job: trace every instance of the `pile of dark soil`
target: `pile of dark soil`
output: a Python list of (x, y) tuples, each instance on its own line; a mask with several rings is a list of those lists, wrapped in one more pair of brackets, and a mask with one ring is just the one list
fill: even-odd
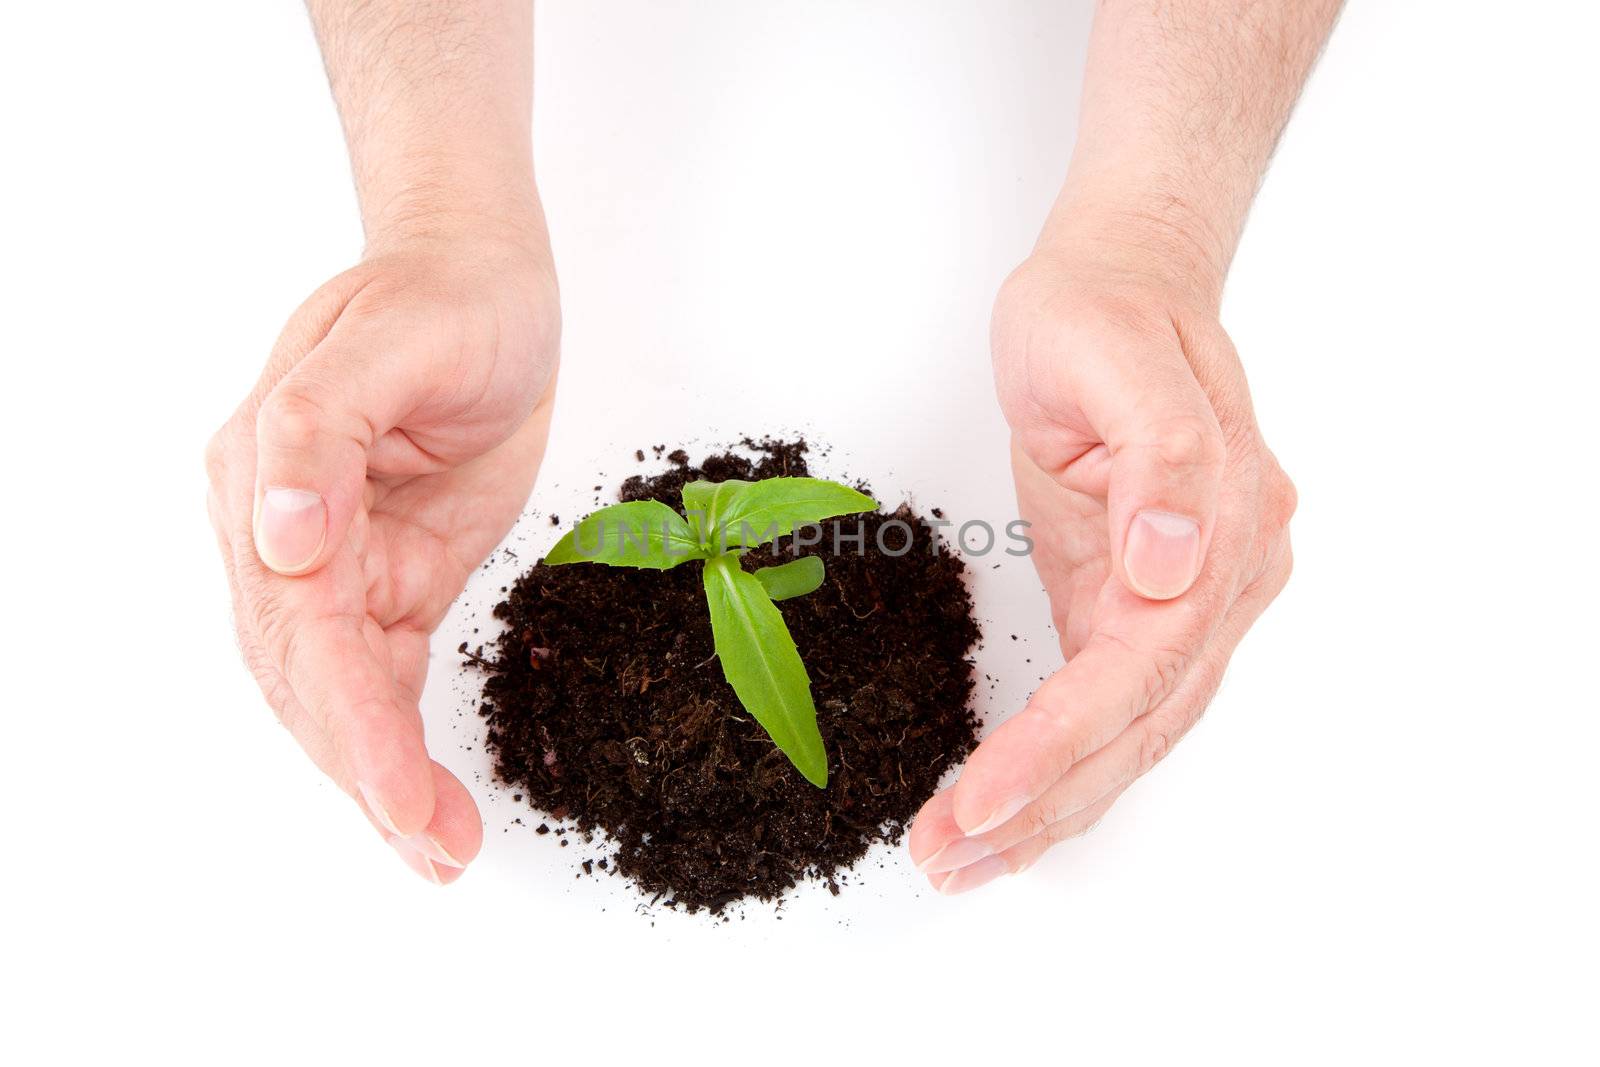
[[(960, 559), (933, 538), (930, 527), (904, 507), (893, 513), (846, 517), (827, 524), (821, 546), (828, 579), (817, 591), (779, 605), (808, 669), (830, 763), (826, 790), (808, 784), (739, 704), (715, 659), (698, 563), (656, 572), (596, 565), (534, 566), (494, 611), (508, 628), (491, 649), (469, 657), (488, 671), (482, 708), (499, 779), (517, 788), (536, 807), (588, 834), (602, 830), (617, 846), (609, 868), (629, 878), (646, 894), (688, 909), (718, 911), (739, 897), (775, 898), (804, 877), (823, 879), (837, 892), (836, 873), (854, 863), (877, 841), (896, 843), (945, 770), (971, 752), (977, 723), (967, 704), (974, 685), (969, 652), (978, 635)], [(686, 481), (807, 475), (805, 443), (745, 442), (755, 455), (718, 454), (694, 466), (677, 450), (666, 473), (626, 480), (622, 500), (653, 498), (681, 509), (680, 488)], [(912, 550), (898, 557), (877, 551), (875, 532), (892, 517), (911, 525)], [(747, 570), (793, 557), (787, 538), (745, 556)], [(885, 532), (885, 544), (896, 552), (905, 537), (898, 528)], [(863, 530), (866, 552), (858, 556), (850, 539)], [(833, 554), (833, 526), (839, 526), (844, 554)]]

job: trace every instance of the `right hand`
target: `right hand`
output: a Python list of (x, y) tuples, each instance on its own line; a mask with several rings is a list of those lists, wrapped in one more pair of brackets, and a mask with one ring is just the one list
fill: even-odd
[(545, 445), (555, 389), (560, 325), (556, 280), (542, 223), (439, 230), (388, 242), (316, 292), (290, 317), (255, 388), (208, 446), (209, 508), (232, 593), (236, 629), (245, 660), (275, 712), (318, 766), (351, 796), (411, 869), (437, 883), (453, 881), (481, 847), (481, 821), (468, 789), (427, 754), (418, 704), (428, 662), (429, 637), (475, 568), (509, 531), (531, 492)]

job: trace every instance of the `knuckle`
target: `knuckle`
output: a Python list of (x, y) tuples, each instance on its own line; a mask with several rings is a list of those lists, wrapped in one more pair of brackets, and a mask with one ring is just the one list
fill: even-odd
[(251, 664), (251, 671), (276, 717), (285, 726), (291, 726), (291, 711), (293, 707), (293, 693), (285, 679), (265, 659), (264, 654), (259, 654), (260, 664)]
[(1031, 257), (1013, 270), (1002, 283), (997, 294), (990, 324), (992, 347), (997, 354), (1017, 345), (1026, 345), (1032, 340), (1052, 337), (1069, 316), (1065, 314), (1059, 298), (1062, 288), (1060, 275), (1051, 264)]
[(304, 633), (301, 627), (293, 625), (286, 611), (278, 610), (272, 613), (271, 624), (263, 624), (263, 633), (274, 652), (282, 672), (286, 678), (295, 678), (300, 671), (304, 651)]
[(1083, 805), (1072, 796), (1043, 799), (1035, 807), (1037, 811), (1036, 821), (1029, 826), (1030, 835), (1044, 832), (1069, 820), (1080, 811)]
[(995, 324), (1001, 324), (1033, 314), (1041, 302), (1041, 294), (1048, 290), (1038, 277), (1039, 272), (1032, 260), (1025, 260), (1009, 273), (998, 289), (991, 322)]
[(294, 701), (294, 691), (280, 673), (275, 673), (270, 680), (264, 681), (258, 680), (261, 685), (261, 691), (267, 696), (267, 703), (277, 719), (279, 725), (286, 729), (296, 737), (301, 737), (307, 724), (306, 715)]
[(1047, 848), (1063, 844), (1082, 837), (1098, 825), (1098, 817), (1092, 818), (1086, 815), (1082, 815), (1075, 817), (1070, 817), (1052, 826), (1042, 837)]
[(1064, 841), (1081, 838), (1091, 833), (1099, 827), (1104, 817), (1103, 812), (1092, 818), (1087, 818), (1076, 821), (1066, 829), (1061, 836), (1060, 840)]
[(258, 433), (263, 445), (286, 451), (301, 451), (309, 448), (318, 437), (325, 414), (320, 405), (303, 392), (281, 386), (269, 395), (263, 403), (258, 418)]
[(1166, 707), (1151, 713), (1137, 727), (1137, 750), (1131, 777), (1143, 775), (1165, 758), (1202, 716), (1220, 684), (1226, 661), (1222, 660), (1213, 664), (1198, 667), (1192, 696), (1185, 698), (1183, 706), (1178, 708)]
[(1187, 669), (1189, 662), (1188, 654), (1178, 649), (1160, 648), (1151, 654), (1150, 668), (1146, 675), (1145, 707), (1152, 707), (1172, 692)]
[[(1057, 739), (1051, 742), (1048, 755), (1057, 775), (1063, 774), (1096, 751), (1102, 741), (1096, 734), (1094, 726), (1086, 720), (1072, 716), (1071, 712), (1067, 706), (1047, 704), (1037, 701), (1030, 703), (1029, 708), (1054, 724), (1059, 733)], [(1033, 810), (1040, 805), (1035, 805), (1026, 810)]]
[(206, 444), (204, 456), (205, 468), (209, 482), (213, 485), (218, 485), (223, 481), (227, 467), (226, 426), (212, 435)]
[(1291, 479), (1281, 469), (1275, 467), (1275, 474), (1271, 481), (1270, 497), (1273, 503), (1272, 514), (1275, 526), (1280, 529), (1287, 527), (1297, 510), (1298, 504), (1298, 491)]
[(1276, 598), (1287, 585), (1293, 569), (1293, 555), (1291, 546), (1285, 534), (1278, 545), (1271, 551), (1261, 574), (1254, 585), (1265, 597), (1268, 602)]
[(1214, 423), (1197, 415), (1185, 415), (1166, 419), (1154, 428), (1150, 445), (1158, 459), (1165, 467), (1183, 470), (1216, 470), (1221, 468), (1226, 458), (1226, 447), (1220, 432)]
[(265, 582), (258, 578), (250, 578), (242, 596), (253, 616), (255, 633), (264, 651), (286, 674), (290, 672), (295, 653), (296, 640), (294, 627), (290, 626), (290, 614), (281, 599), (268, 590)]
[(1230, 650), (1214, 657), (1210, 657), (1197, 664), (1193, 672), (1194, 680), (1192, 695), (1186, 703), (1188, 710), (1176, 709), (1169, 714), (1164, 712), (1167, 717), (1166, 727), (1171, 741), (1175, 743), (1201, 718), (1220, 688), (1232, 654)]
[(1056, 822), (1050, 805), (1042, 803), (1030, 806), (1015, 818), (1024, 838), (1029, 838), (1045, 832)]
[(1112, 630), (1101, 630), (1092, 640), (1113, 644), (1143, 661), (1139, 671), (1142, 675), (1140, 696), (1143, 701), (1138, 713), (1144, 713), (1157, 705), (1173, 691), (1190, 668), (1193, 658), (1192, 654), (1184, 648), (1169, 646), (1146, 647)]
[(1172, 733), (1161, 725), (1151, 725), (1141, 735), (1138, 765), (1141, 773), (1148, 770), (1163, 759), (1168, 754), (1175, 739)]

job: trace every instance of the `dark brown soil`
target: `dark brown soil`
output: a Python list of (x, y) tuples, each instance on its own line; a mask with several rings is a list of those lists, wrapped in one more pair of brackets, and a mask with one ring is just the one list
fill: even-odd
[[(973, 688), (970, 651), (978, 636), (960, 559), (933, 540), (929, 527), (904, 507), (891, 514), (846, 517), (829, 524), (821, 546), (828, 576), (821, 589), (779, 605), (809, 671), (830, 763), (826, 790), (807, 783), (733, 697), (715, 658), (697, 562), (660, 572), (584, 565), (530, 569), (494, 611), (508, 629), (486, 653), (469, 657), (488, 670), (482, 709), (499, 778), (520, 791), (534, 807), (587, 833), (603, 831), (617, 847), (608, 867), (632, 880), (644, 894), (690, 910), (719, 910), (743, 896), (772, 900), (803, 878), (823, 879), (837, 893), (836, 873), (858, 861), (874, 841), (897, 842), (946, 769), (966, 756), (975, 743), (976, 721), (967, 704)], [(665, 474), (627, 478), (620, 495), (623, 500), (654, 498), (681, 509), (680, 490), (685, 481), (809, 474), (805, 443), (753, 443), (754, 458), (725, 452), (694, 465), (677, 449)], [(877, 551), (875, 531), (891, 517), (906, 521), (915, 532), (912, 550), (897, 558)], [(787, 539), (746, 556), (747, 569), (793, 557)], [(844, 554), (833, 554), (833, 526), (846, 536), (865, 532), (865, 555), (843, 540)], [(904, 531), (886, 531), (887, 547), (898, 551)]]

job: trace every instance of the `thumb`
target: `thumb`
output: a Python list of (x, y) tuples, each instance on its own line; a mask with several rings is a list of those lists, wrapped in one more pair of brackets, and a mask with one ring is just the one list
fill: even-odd
[(1115, 574), (1129, 590), (1146, 599), (1167, 600), (1183, 595), (1200, 575), (1215, 523), (1226, 458), (1226, 442), (1210, 401), (1184, 361), (1160, 360), (1157, 366), (1146, 365), (1145, 386), (1125, 395), (1117, 416), (1109, 420), (1105, 440), (1111, 459), (1107, 500), (1111, 554)]
[(378, 340), (336, 322), (334, 329), (269, 392), (256, 417), (257, 465), (253, 530), (256, 550), (265, 566), (283, 575), (302, 575), (319, 569), (345, 540), (350, 524), (363, 499), (368, 455), (375, 441), (397, 424), (410, 407), (405, 362)]

